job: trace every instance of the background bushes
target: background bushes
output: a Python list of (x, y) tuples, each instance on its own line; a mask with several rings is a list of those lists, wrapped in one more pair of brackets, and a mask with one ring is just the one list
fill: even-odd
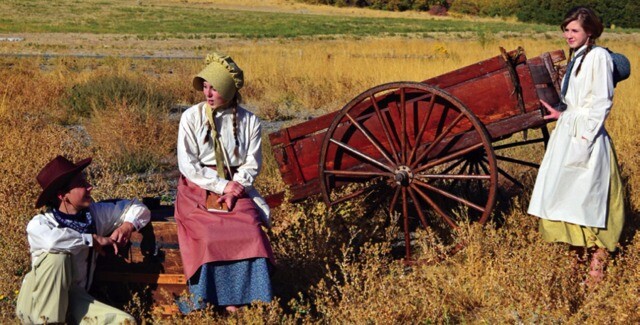
[(450, 9), (453, 11), (476, 16), (511, 16), (515, 14), (518, 8), (518, 0), (456, 0), (452, 2)]
[(404, 11), (408, 10), (427, 11), (435, 7), (443, 7), (448, 8), (450, 1), (444, 0), (299, 0), (299, 1), (312, 4), (316, 4), (333, 5), (342, 7), (346, 6), (367, 7), (375, 9), (394, 11)]
[(637, 15), (640, 11), (640, 3), (636, 0), (589, 0), (585, 1), (547, 0), (409, 0), (298, 0), (305, 3), (344, 6), (368, 7), (374, 9), (393, 11), (404, 11), (408, 10), (427, 11), (440, 14), (449, 10), (460, 13), (474, 16), (503, 17), (516, 16), (520, 21), (556, 25), (561, 21), (565, 13), (574, 6), (583, 5), (593, 8), (600, 16), (606, 27), (640, 28), (640, 19)]
[(567, 11), (576, 6), (581, 5), (587, 6), (593, 8), (598, 14), (607, 28), (615, 27), (634, 28), (640, 28), (640, 20), (637, 15), (640, 11), (640, 4), (635, 0), (589, 0), (585, 1), (547, 0), (455, 0), (451, 2), (450, 10), (461, 13), (477, 16), (498, 16), (503, 17), (515, 15), (519, 21), (526, 22), (541, 23), (553, 25), (559, 25)]
[(63, 120), (63, 124), (72, 124), (76, 122), (81, 118), (85, 118), (90, 117), (95, 111), (101, 111), (118, 104), (134, 105), (150, 112), (157, 113), (165, 112), (169, 109), (171, 104), (175, 102), (175, 97), (171, 93), (160, 91), (153, 80), (141, 80), (141, 78), (129, 75), (100, 75), (92, 79), (82, 83), (74, 85), (67, 90), (66, 95), (62, 99), (62, 106), (66, 108), (67, 113)]
[(517, 0), (518, 9), (516, 13), (517, 18), (524, 22), (533, 22), (551, 24), (559, 24), (567, 11), (573, 7), (579, 5), (584, 5), (593, 8), (600, 16), (606, 28), (614, 26), (629, 28), (640, 28), (640, 20), (637, 15), (640, 11), (640, 4), (634, 0), (608, 0), (572, 1), (550, 0)]

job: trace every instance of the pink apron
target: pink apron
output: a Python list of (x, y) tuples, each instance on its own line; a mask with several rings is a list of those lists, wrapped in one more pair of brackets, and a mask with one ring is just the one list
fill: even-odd
[(217, 261), (232, 261), (259, 257), (268, 258), (274, 262), (272, 250), (267, 237), (262, 228), (257, 208), (251, 199), (247, 197), (238, 198), (232, 212), (210, 212), (205, 208), (206, 191), (190, 181), (181, 175), (178, 181), (177, 194), (175, 209), (175, 217), (177, 224), (179, 245), (182, 258), (185, 277), (189, 278), (205, 263)]

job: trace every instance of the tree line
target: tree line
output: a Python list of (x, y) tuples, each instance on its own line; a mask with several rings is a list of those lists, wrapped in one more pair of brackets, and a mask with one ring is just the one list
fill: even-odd
[(374, 9), (394, 11), (405, 11), (409, 10), (428, 11), (434, 14), (446, 14), (449, 10), (455, 12), (476, 16), (501, 17), (516, 16), (520, 21), (556, 25), (560, 23), (565, 13), (571, 8), (578, 5), (586, 5), (597, 11), (606, 27), (640, 28), (640, 2), (636, 0), (584, 0), (580, 1), (568, 0), (297, 0), (305, 3), (343, 6), (368, 7)]

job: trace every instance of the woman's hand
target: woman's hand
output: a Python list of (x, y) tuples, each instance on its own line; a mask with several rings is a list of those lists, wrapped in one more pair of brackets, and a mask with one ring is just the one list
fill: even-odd
[(234, 205), (238, 198), (238, 197), (231, 194), (224, 194), (218, 198), (217, 202), (220, 204), (221, 204), (224, 202), (230, 211), (233, 210)]
[(106, 251), (106, 247), (111, 246), (114, 248), (114, 251), (116, 255), (118, 252), (118, 246), (115, 241), (108, 237), (104, 237), (94, 234), (92, 235), (93, 239), (93, 246), (97, 253), (101, 255), (105, 255)]
[(551, 119), (556, 120), (560, 117), (561, 113), (561, 112), (552, 107), (551, 105), (544, 101), (545, 100), (540, 99), (540, 101), (545, 108), (546, 108), (549, 113), (543, 117), (546, 121), (547, 120)]
[(122, 247), (127, 244), (130, 238), (132, 233), (135, 229), (132, 223), (128, 222), (124, 222), (121, 226), (114, 230), (110, 237), (111, 240), (115, 242), (118, 246)]
[(223, 194), (229, 194), (236, 197), (236, 198), (241, 197), (244, 193), (244, 187), (239, 183), (235, 181), (229, 181), (225, 187), (223, 191)]

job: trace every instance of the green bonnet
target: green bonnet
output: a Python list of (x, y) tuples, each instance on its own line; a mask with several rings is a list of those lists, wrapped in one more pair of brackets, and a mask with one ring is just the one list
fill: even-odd
[(231, 100), (239, 89), (241, 89), (244, 83), (243, 71), (236, 64), (231, 57), (214, 52), (214, 53), (207, 55), (205, 62), (206, 65), (204, 69), (193, 78), (193, 85), (196, 90), (201, 91), (203, 90), (203, 82), (206, 81), (211, 84), (214, 89), (226, 100)]

